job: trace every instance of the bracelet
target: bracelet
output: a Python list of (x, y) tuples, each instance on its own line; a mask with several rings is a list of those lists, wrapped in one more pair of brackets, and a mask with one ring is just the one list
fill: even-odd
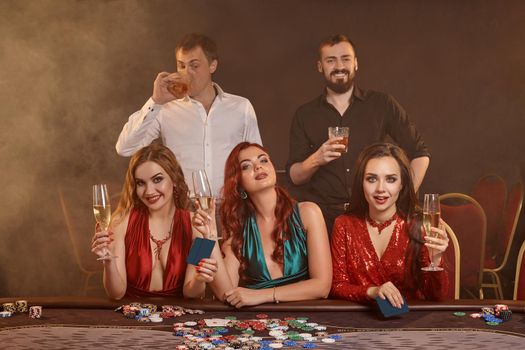
[(279, 300), (277, 300), (276, 295), (276, 287), (274, 287), (273, 290), (273, 302), (276, 304), (280, 303), (279, 302)]

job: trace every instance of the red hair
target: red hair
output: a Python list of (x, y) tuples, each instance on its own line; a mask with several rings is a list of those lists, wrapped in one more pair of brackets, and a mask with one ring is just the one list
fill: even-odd
[[(268, 154), (267, 150), (259, 144), (246, 142), (241, 142), (231, 152), (226, 160), (225, 167), (224, 186), (222, 190), (223, 201), (220, 207), (221, 219), (225, 240), (232, 238), (231, 247), (234, 254), (240, 263), (239, 272), (240, 280), (245, 281), (244, 271), (247, 269), (247, 262), (242, 255), (244, 236), (243, 234), (245, 222), (250, 216), (255, 215), (255, 208), (249, 197), (245, 199), (241, 199), (241, 192), (245, 190), (241, 188), (241, 167), (239, 161), (239, 156), (240, 152), (250, 147), (256, 147)], [(276, 247), (272, 255), (272, 259), (283, 266), (284, 258), (284, 240), (289, 239), (289, 225), (288, 220), (292, 213), (293, 209), (294, 201), (284, 189), (276, 184), (275, 188), (277, 195), (277, 201), (275, 211), (276, 224), (272, 233), (272, 239), (276, 242)]]

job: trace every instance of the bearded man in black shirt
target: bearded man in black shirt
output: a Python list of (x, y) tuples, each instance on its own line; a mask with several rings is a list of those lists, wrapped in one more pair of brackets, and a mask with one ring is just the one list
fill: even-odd
[[(345, 212), (351, 195), (352, 177), (352, 169), (361, 150), (374, 142), (391, 142), (400, 146), (411, 160), (411, 165), (416, 192), (422, 182), (430, 161), (430, 156), (427, 147), (404, 109), (392, 96), (380, 92), (360, 89), (355, 82), (358, 65), (355, 46), (345, 35), (337, 34), (326, 39), (320, 44), (319, 53), (318, 70), (326, 79), (326, 87), (322, 95), (298, 108), (292, 122), (290, 134), (290, 152), (286, 168), (292, 182), (297, 185), (306, 185), (305, 200), (315, 201), (321, 207), (330, 235), (335, 218)], [(345, 146), (338, 143), (342, 138), (328, 139), (328, 128), (336, 126), (350, 127), (348, 151), (344, 152)]]

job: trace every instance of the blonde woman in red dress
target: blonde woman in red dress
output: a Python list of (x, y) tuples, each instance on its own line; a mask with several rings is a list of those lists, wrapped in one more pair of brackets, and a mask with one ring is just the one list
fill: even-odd
[(331, 244), (333, 266), (332, 297), (364, 303), (370, 302), (377, 297), (388, 299), (393, 306), (400, 308), (404, 302), (403, 298), (412, 299), (438, 300), (443, 298), (448, 288), (448, 278), (446, 270), (438, 272), (424, 272), (421, 267), (430, 265), (430, 259), (437, 266), (443, 266), (443, 254), (447, 248), (449, 240), (445, 231), (439, 228), (432, 228), (432, 237), (422, 232), (422, 213), (418, 205), (414, 189), (408, 158), (399, 147), (386, 143), (372, 145), (363, 150), (357, 161), (349, 208), (347, 212), (336, 219), (333, 230)]

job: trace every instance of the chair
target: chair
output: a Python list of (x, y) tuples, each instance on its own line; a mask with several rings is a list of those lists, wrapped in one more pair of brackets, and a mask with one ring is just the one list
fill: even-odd
[(459, 193), (449, 193), (440, 196), (441, 210), (441, 216), (453, 229), (461, 248), (459, 256), (461, 269), (460, 274), (461, 298), (468, 297), (483, 299), (483, 291), (481, 288), (483, 273), (483, 268), (487, 222), (483, 209), (479, 203), (473, 198), (467, 195)]
[[(90, 243), (95, 223), (92, 210), (91, 209), (92, 203), (90, 199), (91, 192), (88, 187), (80, 189), (75, 188), (59, 188), (59, 198), (65, 224), (69, 238), (71, 242), (76, 263), (82, 274), (82, 283), (80, 287), (82, 295), (105, 295), (102, 282), (102, 278), (103, 266), (101, 262), (96, 260), (96, 258), (90, 250)], [(114, 208), (120, 194), (119, 192), (111, 196), (110, 200)], [(120, 188), (116, 186), (108, 186), (112, 189)], [(75, 205), (70, 204), (75, 202)]]
[(503, 244), (501, 237), (504, 230), (504, 220), (503, 222), (505, 204), (507, 199), (507, 186), (504, 180), (499, 176), (495, 174), (490, 174), (482, 177), (477, 181), (472, 190), (471, 196), (478, 201), (484, 210), (487, 218), (487, 229), (486, 246), (484, 267), (493, 269), (501, 263), (505, 254), (506, 245)]
[(499, 265), (491, 265), (487, 266), (487, 260), (485, 260), (485, 266), (484, 270), (485, 277), (490, 278), (489, 282), (485, 282), (482, 284), (482, 288), (491, 288), (495, 290), (496, 297), (499, 299), (505, 299), (503, 294), (502, 285), (499, 274), (505, 267), (509, 258), (510, 252), (514, 238), (519, 217), (521, 212), (524, 196), (523, 184), (519, 182), (510, 190), (507, 202), (503, 212), (503, 216), (504, 228), (499, 237), (501, 242), (506, 248), (502, 260)]
[[(449, 277), (449, 289), (447, 295), (449, 299), (453, 299), (458, 300), (460, 297), (460, 248), (458, 240), (456, 235), (450, 226), (446, 222), (444, 226), (449, 238), (449, 242), (453, 243), (451, 244), (446, 251), (444, 256)], [(453, 278), (450, 276), (454, 276)]]
[(515, 281), (514, 289), (513, 300), (525, 300), (525, 240), (521, 246), (518, 256), (516, 268)]

